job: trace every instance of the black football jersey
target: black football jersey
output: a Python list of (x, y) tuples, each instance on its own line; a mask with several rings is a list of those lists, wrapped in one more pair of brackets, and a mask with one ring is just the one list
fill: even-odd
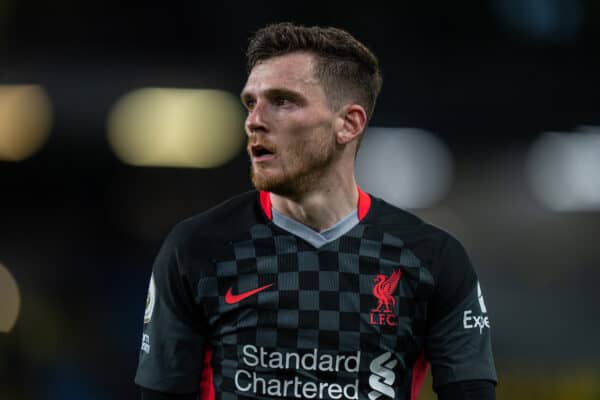
[(490, 343), (490, 322), (477, 277), (462, 245), (452, 236), (413, 215), (359, 190), (358, 222), (341, 236), (317, 248), (300, 235), (274, 224), (269, 193), (252, 191), (234, 198), (213, 209), (177, 224), (164, 242), (154, 264), (148, 294), (139, 364), (135, 380), (141, 386), (161, 392), (182, 393), (199, 392), (200, 399), (359, 399), (364, 400), (415, 399), (430, 364), (434, 387), (458, 381), (481, 379), (497, 381)]

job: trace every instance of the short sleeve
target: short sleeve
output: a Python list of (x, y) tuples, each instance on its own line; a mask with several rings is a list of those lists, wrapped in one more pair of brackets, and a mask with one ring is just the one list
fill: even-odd
[(435, 293), (429, 307), (428, 332), (425, 345), (426, 355), (431, 365), (434, 388), (450, 383), (469, 380), (489, 380), (497, 382), (497, 378), (492, 354), (490, 330), (491, 326), (488, 311), (478, 279), (464, 247), (455, 239), (450, 237), (443, 248), (437, 261), (439, 267)]
[(150, 281), (144, 317), (144, 324), (139, 361), (135, 381), (140, 386), (157, 391), (171, 393), (187, 393), (198, 392), (207, 333), (205, 321), (200, 307), (195, 306), (194, 291), (195, 286), (179, 263), (178, 236), (173, 231), (165, 241), (154, 263)]

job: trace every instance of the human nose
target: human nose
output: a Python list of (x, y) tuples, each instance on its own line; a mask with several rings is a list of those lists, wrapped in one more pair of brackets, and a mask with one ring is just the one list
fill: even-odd
[(263, 104), (261, 102), (257, 102), (248, 112), (245, 122), (245, 129), (248, 136), (252, 134), (259, 133), (266, 133), (268, 130), (265, 113), (266, 111)]

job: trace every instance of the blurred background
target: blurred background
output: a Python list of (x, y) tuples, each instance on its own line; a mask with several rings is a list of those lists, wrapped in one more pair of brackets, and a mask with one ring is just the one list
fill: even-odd
[[(600, 271), (600, 2), (577, 0), (496, 0), (434, 3), (268, 2), (145, 2), (0, 0), (0, 399), (137, 399), (133, 380), (140, 344), (142, 319), (151, 264), (166, 233), (177, 222), (250, 188), (242, 122), (245, 116), (237, 97), (246, 80), (244, 52), (249, 34), (268, 23), (279, 21), (338, 26), (350, 31), (378, 55), (384, 75), (383, 90), (357, 161), (358, 179), (363, 188), (417, 214), (456, 235), (467, 247), (480, 277), (493, 329), (493, 343), (500, 381), (498, 399), (600, 399), (600, 320), (598, 287)], [(434, 399), (429, 380), (420, 399)]]

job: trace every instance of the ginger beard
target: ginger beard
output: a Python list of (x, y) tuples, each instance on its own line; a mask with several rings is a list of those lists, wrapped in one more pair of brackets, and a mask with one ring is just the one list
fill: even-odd
[[(269, 146), (277, 156), (276, 162), (263, 164), (251, 162), (251, 180), (257, 190), (265, 191), (288, 197), (293, 197), (307, 192), (316, 187), (340, 153), (334, 135), (327, 135), (320, 131), (290, 143), (284, 149), (279, 146)], [(249, 138), (247, 149), (251, 157), (250, 146), (257, 142)]]

